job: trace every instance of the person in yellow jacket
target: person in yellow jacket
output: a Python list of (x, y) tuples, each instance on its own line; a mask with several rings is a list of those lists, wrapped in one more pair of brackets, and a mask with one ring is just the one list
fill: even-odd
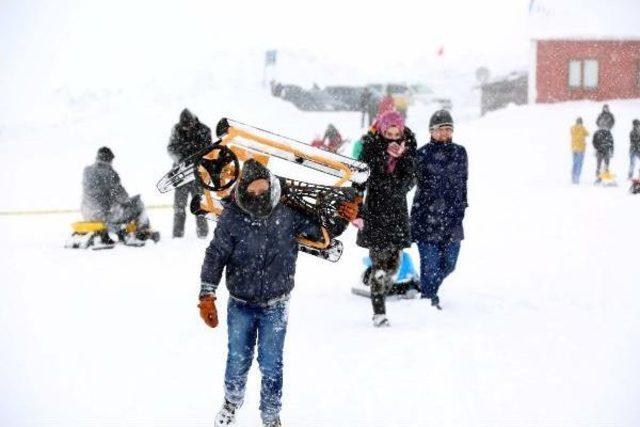
[(586, 146), (586, 137), (590, 134), (583, 125), (582, 117), (578, 117), (575, 124), (571, 128), (572, 151), (573, 157), (572, 180), (573, 184), (579, 184), (579, 182)]

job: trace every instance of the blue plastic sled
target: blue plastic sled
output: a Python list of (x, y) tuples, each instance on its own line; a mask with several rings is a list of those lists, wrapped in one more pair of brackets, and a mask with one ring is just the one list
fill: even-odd
[[(407, 252), (403, 251), (401, 257), (400, 267), (393, 278), (393, 284), (387, 293), (387, 295), (404, 295), (411, 290), (419, 292), (420, 290), (420, 284), (419, 275), (415, 268), (411, 257)], [(356, 288), (353, 289), (355, 294), (366, 296), (368, 295), (369, 278), (371, 271), (371, 261), (368, 256), (363, 258), (363, 262), (366, 268), (362, 276), (362, 284), (366, 287), (359, 292), (355, 292)]]

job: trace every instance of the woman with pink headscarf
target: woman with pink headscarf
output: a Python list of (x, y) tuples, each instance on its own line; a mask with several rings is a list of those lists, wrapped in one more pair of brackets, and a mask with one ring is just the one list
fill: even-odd
[(398, 268), (402, 249), (411, 246), (409, 219), (406, 194), (415, 185), (414, 164), (416, 149), (416, 141), (413, 132), (405, 126), (403, 117), (397, 111), (387, 111), (378, 118), (376, 130), (369, 131), (362, 139), (363, 147), (359, 159), (369, 165), (371, 174), (366, 184), (366, 196), (360, 219), (355, 221), (360, 227), (357, 239), (357, 245), (369, 249), (372, 266), (369, 283), (371, 291), (371, 298), (374, 315), (373, 320), (374, 326), (390, 326), (386, 316), (385, 299), (385, 291), (391, 284), (392, 278)]

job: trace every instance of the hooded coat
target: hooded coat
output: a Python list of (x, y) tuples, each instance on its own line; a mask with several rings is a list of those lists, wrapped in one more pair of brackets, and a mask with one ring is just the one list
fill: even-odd
[(606, 128), (602, 128), (595, 132), (593, 136), (593, 144), (594, 148), (598, 154), (603, 155), (612, 156), (614, 149), (614, 142), (613, 137), (610, 131)]
[(606, 110), (603, 110), (599, 115), (596, 121), (596, 124), (598, 128), (604, 128), (610, 130), (611, 130), (615, 123), (615, 119), (613, 115), (610, 111)]
[(175, 163), (183, 161), (190, 156), (203, 149), (212, 143), (212, 134), (210, 128), (199, 121), (197, 117), (191, 113), (188, 109), (184, 109), (181, 113), (180, 120), (173, 128), (168, 147), (168, 152)]
[(116, 205), (125, 203), (130, 199), (120, 181), (120, 177), (108, 161), (97, 160), (94, 164), (86, 167), (83, 172), (83, 193), (81, 206), (81, 210), (84, 220), (108, 221), (111, 209)]
[[(296, 237), (301, 235), (316, 236), (319, 232), (319, 226), (306, 216), (279, 202), (280, 195), (279, 191), (268, 191), (270, 202), (275, 207), (267, 217), (258, 217), (248, 212), (235, 200), (229, 200), (218, 220), (213, 239), (206, 251), (201, 271), (201, 281), (212, 289), (217, 288), (224, 269), (227, 288), (230, 294), (237, 299), (257, 304), (264, 303), (287, 294), (293, 289), (298, 247)], [(257, 179), (269, 179), (273, 190), (274, 176), (262, 165), (249, 169), (246, 162), (237, 187), (236, 197), (241, 198), (249, 183)]]

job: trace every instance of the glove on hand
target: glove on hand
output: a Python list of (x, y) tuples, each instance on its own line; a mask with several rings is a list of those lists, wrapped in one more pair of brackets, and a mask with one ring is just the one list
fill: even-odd
[(217, 310), (215, 304), (216, 299), (215, 295), (207, 295), (209, 296), (202, 297), (198, 306), (200, 310), (200, 315), (203, 320), (209, 327), (214, 328), (218, 326), (218, 319)]
[(338, 212), (341, 217), (350, 221), (354, 220), (358, 216), (359, 210), (359, 205), (357, 201), (351, 202), (345, 200), (338, 208)]

